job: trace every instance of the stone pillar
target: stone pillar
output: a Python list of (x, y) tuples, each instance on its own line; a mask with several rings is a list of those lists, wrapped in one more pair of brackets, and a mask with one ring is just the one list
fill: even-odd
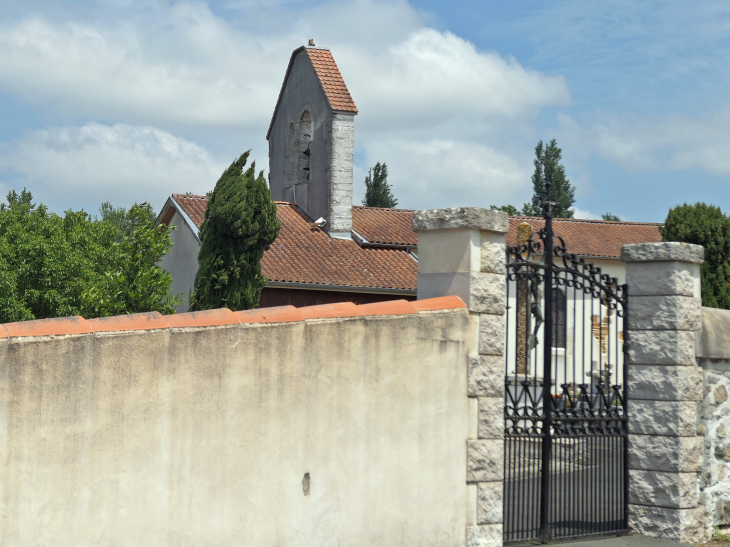
[(459, 296), (468, 306), (475, 335), (467, 363), (467, 393), (473, 409), (473, 423), (470, 428), (470, 438), (466, 439), (466, 474), (468, 501), (466, 539), (467, 547), (501, 547), (503, 534), (504, 399), (505, 371), (504, 353), (505, 335), (504, 315), (506, 292), (505, 259), (505, 235), (509, 226), (507, 213), (479, 208), (454, 208), (415, 212), (413, 226), (419, 237), (418, 299), (450, 295)]
[(629, 452), (629, 500), (630, 526), (636, 533), (685, 542), (700, 542), (704, 539), (703, 510), (700, 504), (699, 489), (702, 466), (702, 437), (698, 436), (698, 402), (702, 396), (702, 375), (696, 360), (696, 338), (701, 326), (700, 266), (703, 261), (704, 249), (700, 246), (674, 242), (623, 245), (621, 258), (626, 264), (626, 281), (629, 289), (628, 328), (629, 357), (628, 364)]

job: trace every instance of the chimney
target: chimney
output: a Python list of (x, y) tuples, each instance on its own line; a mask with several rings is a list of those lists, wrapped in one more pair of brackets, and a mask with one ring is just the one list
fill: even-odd
[(354, 137), (354, 116), (349, 113), (342, 113), (334, 112), (331, 118), (331, 153), (329, 191), (329, 233), (331, 237), (347, 239), (351, 239), (353, 195), (353, 159)]

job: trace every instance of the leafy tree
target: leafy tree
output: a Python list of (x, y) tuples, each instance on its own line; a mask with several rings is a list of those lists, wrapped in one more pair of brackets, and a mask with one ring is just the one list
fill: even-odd
[(387, 180), (388, 172), (386, 163), (382, 164), (378, 162), (369, 172), (365, 179), (366, 191), (363, 205), (369, 207), (392, 208), (396, 207), (398, 202), (393, 195), (391, 188)]
[[(119, 231), (113, 224), (92, 219), (86, 212), (67, 211), (63, 217), (49, 212), (45, 206), (32, 204), (32, 195), (24, 189), (21, 193), (8, 192), (6, 204), (0, 204), (0, 321), (12, 321), (78, 315), (89, 318), (115, 314), (157, 310), (164, 313), (172, 313), (178, 300), (168, 294), (172, 277), (155, 265), (171, 246), (168, 228), (154, 228), (151, 221), (135, 232), (136, 236), (119, 241)], [(143, 213), (133, 207), (135, 217), (142, 224)], [(105, 281), (114, 277), (117, 281), (113, 287)]]
[(707, 307), (730, 309), (730, 219), (717, 207), (700, 202), (693, 205), (685, 204), (670, 209), (664, 225), (660, 230), (664, 241), (677, 241), (702, 245), (705, 249), (705, 257), (701, 269), (701, 281), (702, 303)]
[(82, 294), (82, 304), (87, 313), (94, 317), (149, 311), (159, 311), (163, 313), (175, 313), (175, 308), (181, 301), (181, 297), (170, 295), (172, 276), (157, 265), (161, 259), (173, 246), (169, 236), (173, 228), (162, 225), (155, 226), (154, 214), (150, 214), (151, 208), (147, 202), (140, 204), (135, 204), (127, 211), (121, 240), (114, 249), (109, 265), (89, 288)]
[(128, 210), (122, 207), (115, 207), (109, 202), (103, 202), (99, 210), (102, 221), (108, 222), (116, 226), (120, 234), (119, 240), (121, 241), (123, 237), (130, 235), (139, 225), (139, 213), (143, 213), (143, 220), (148, 221), (154, 224), (157, 216), (151, 205), (146, 202), (142, 204), (135, 203), (134, 206), (139, 209), (133, 214), (131, 209)]
[[(565, 175), (565, 169), (560, 162), (562, 158), (562, 151), (554, 138), (546, 146), (542, 141), (538, 142), (535, 151), (536, 159), (534, 160), (535, 170), (532, 177), (534, 198), (542, 199), (546, 198), (546, 191), (545, 182), (548, 180), (552, 182), (552, 200), (555, 204), (552, 210), (553, 218), (573, 218), (574, 211), (572, 207), (575, 201), (575, 190)], [(523, 214), (527, 216), (542, 216), (542, 210), (532, 203), (526, 203), (523, 208)]]
[(606, 221), (619, 221), (621, 220), (618, 216), (611, 213), (612, 212), (608, 212), (602, 215), (602, 219)]
[(515, 207), (511, 205), (504, 205), (500, 206), (492, 205), (489, 207), (493, 210), (497, 210), (502, 211), (507, 213), (511, 216), (516, 216), (520, 215), (520, 211)]
[(196, 276), (190, 310), (201, 310), (224, 307), (234, 310), (250, 309), (258, 307), (261, 291), (267, 281), (261, 270), (260, 262), (264, 252), (277, 238), (280, 228), (276, 206), (271, 199), (270, 192), (262, 171), (255, 177), (255, 162), (244, 172), (250, 150), (241, 155), (220, 177), (208, 202), (201, 231), (201, 249), (199, 255), (199, 269)]

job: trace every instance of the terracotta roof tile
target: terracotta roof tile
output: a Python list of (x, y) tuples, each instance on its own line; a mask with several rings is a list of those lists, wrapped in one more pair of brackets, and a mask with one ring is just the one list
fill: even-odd
[[(379, 288), (415, 290), (418, 266), (415, 260), (403, 250), (362, 248), (353, 241), (331, 238), (314, 224), (295, 204), (277, 201), (277, 214), (282, 225), (278, 238), (264, 254), (262, 261), (263, 273), (272, 281)], [(200, 228), (208, 197), (173, 194), (173, 198)]]
[(309, 47), (305, 49), (324, 91), (330, 105), (333, 110), (352, 112), (357, 113), (358, 111), (335, 61), (330, 51), (326, 49), (321, 49)]
[(175, 201), (191, 219), (199, 229), (204, 220), (205, 210), (207, 206), (208, 197), (206, 196), (191, 195), (185, 194), (172, 194), (172, 196)]
[[(582, 256), (588, 256), (612, 258), (620, 258), (622, 244), (658, 242), (662, 241), (659, 229), (660, 224), (646, 223), (617, 222), (597, 220), (563, 219), (554, 219), (553, 223), (555, 234), (563, 238), (569, 252)], [(535, 233), (544, 226), (544, 219), (535, 217), (509, 217), (509, 231), (506, 239), (508, 245), (515, 245), (517, 240), (517, 224), (525, 222), (531, 224)]]
[(418, 238), (412, 227), (413, 211), (404, 209), (392, 209), (368, 207), (353, 206), (353, 230), (368, 241), (372, 243), (417, 246)]

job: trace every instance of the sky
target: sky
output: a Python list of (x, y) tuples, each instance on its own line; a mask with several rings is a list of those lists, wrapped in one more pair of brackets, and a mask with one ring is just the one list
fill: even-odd
[(258, 0), (186, 1), (144, 0), (30, 0), (23, 2), (0, 0), (0, 195), (25, 187), (54, 212), (83, 209), (95, 215), (104, 200), (121, 207), (148, 200), (158, 211), (172, 192), (205, 194), (235, 157), (249, 148), (258, 168), (268, 171), (268, 148), (265, 136), (291, 52), (313, 38), (317, 46), (330, 48), (359, 110), (355, 123), (354, 200), (361, 203), (368, 167), (385, 161), (399, 207), (415, 209), (512, 204), (520, 207), (531, 198), (534, 149), (538, 141), (558, 140), (568, 177), (576, 189), (576, 218), (597, 218), (608, 211), (627, 221), (662, 222), (671, 206), (704, 200), (730, 213), (730, 4), (714, 0), (646, 2), (616, 0), (494, 1)]

